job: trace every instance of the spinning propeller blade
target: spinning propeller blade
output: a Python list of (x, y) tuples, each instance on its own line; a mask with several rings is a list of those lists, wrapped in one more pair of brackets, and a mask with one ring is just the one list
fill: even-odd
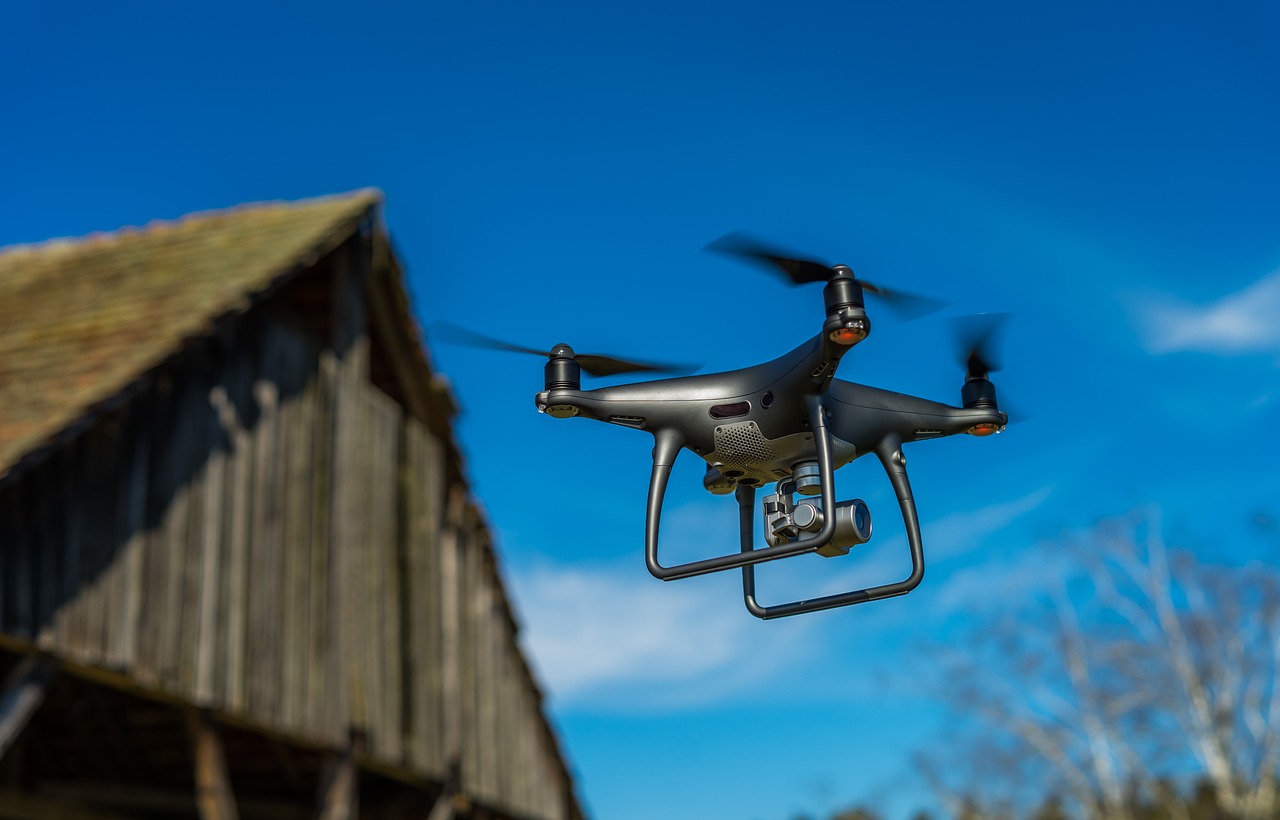
[[(964, 369), (966, 385), (971, 380), (988, 378), (989, 374), (1003, 369), (997, 350), (1001, 347), (1000, 338), (1010, 317), (1009, 313), (992, 313), (957, 317), (954, 321), (957, 344), (957, 360)], [(1031, 417), (1023, 411), (1016, 398), (1010, 402), (1003, 387), (1000, 407), (1007, 415), (1011, 423), (1028, 421)]]
[(1009, 317), (1008, 313), (994, 313), (973, 315), (956, 318), (955, 323), (958, 345), (958, 357), (960, 365), (965, 368), (966, 380), (978, 378), (986, 378), (990, 372), (999, 371), (1001, 367), (994, 349), (997, 345), (997, 339)]
[[(798, 285), (829, 281), (834, 271), (832, 267), (816, 261), (791, 257), (781, 250), (767, 245), (741, 232), (731, 232), (707, 245), (706, 250), (740, 257), (756, 263), (781, 276), (791, 284)], [(936, 311), (947, 305), (942, 301), (886, 287), (858, 278), (858, 282), (864, 292), (872, 293), (881, 298), (904, 319), (914, 319)]]
[[(583, 371), (593, 376), (609, 376), (635, 372), (645, 372), (679, 374), (691, 372), (699, 368), (689, 365), (633, 361), (597, 354), (579, 354), (575, 353), (573, 357)], [(430, 324), (430, 329), (437, 338), (444, 342), (465, 346), (540, 356), (550, 359), (554, 349), (544, 351), (511, 343), (477, 333), (444, 321), (437, 321)]]
[(429, 327), (430, 331), (441, 341), (456, 345), (549, 357), (549, 353), (535, 349), (512, 344), (508, 342), (474, 332), (445, 321), (435, 321)]
[(756, 240), (740, 232), (732, 232), (721, 237), (706, 246), (705, 250), (742, 257), (761, 265), (775, 273), (780, 273), (793, 284), (797, 285), (818, 282), (827, 282), (833, 272), (829, 266), (815, 261), (793, 258), (784, 255), (775, 248), (771, 248)]

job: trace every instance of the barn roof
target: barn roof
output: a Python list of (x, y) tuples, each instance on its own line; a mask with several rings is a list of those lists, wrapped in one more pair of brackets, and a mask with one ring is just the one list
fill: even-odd
[(362, 191), (301, 201), (253, 204), (76, 239), (61, 239), (0, 249), (0, 478), (26, 455), (160, 364), (188, 339), (208, 334), (219, 316), (242, 312), (292, 274), (332, 250), (368, 220), (382, 200), (377, 190)]

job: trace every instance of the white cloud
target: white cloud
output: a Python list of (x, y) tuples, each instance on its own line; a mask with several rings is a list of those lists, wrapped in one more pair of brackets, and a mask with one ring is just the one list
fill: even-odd
[(1022, 516), (1039, 508), (1053, 491), (1053, 486), (1043, 486), (1016, 499), (946, 516), (933, 523), (929, 528), (930, 537), (935, 545), (931, 553), (934, 558), (951, 558), (981, 548), (985, 539), (1009, 525)]
[[(810, 616), (762, 622), (750, 616), (742, 605), (740, 573), (729, 572), (663, 584), (647, 575), (638, 555), (623, 562), (589, 565), (540, 562), (512, 574), (513, 591), (524, 620), (523, 640), (550, 694), (559, 703), (627, 711), (695, 706), (768, 691), (771, 678), (826, 654), (835, 644), (849, 639), (848, 624)], [(778, 603), (791, 593), (822, 595), (899, 580), (909, 568), (905, 539), (899, 535), (866, 552), (856, 549), (845, 558), (823, 559), (811, 556), (768, 564), (761, 574), (766, 603)], [(925, 523), (926, 558), (934, 563), (961, 557), (981, 546), (993, 534), (1042, 504), (1052, 490), (1046, 486), (1017, 499)], [(689, 553), (695, 543), (708, 558), (707, 548), (728, 548), (735, 526), (712, 501), (676, 506), (669, 517), (671, 554)], [(901, 609), (878, 618), (874, 606), (859, 608), (855, 634), (860, 644), (902, 630)], [(934, 574), (932, 583), (947, 587), (959, 579)]]
[[(771, 671), (758, 660), (767, 656), (773, 665), (802, 656), (812, 646), (803, 640), (803, 624), (762, 624), (743, 607), (740, 573), (730, 572), (666, 583), (650, 577), (638, 555), (623, 562), (587, 565), (540, 562), (513, 574), (512, 587), (525, 623), (522, 638), (550, 694), (560, 702), (606, 704), (626, 710), (697, 705), (743, 692)], [(709, 548), (725, 549), (736, 543), (735, 529), (708, 526), (721, 516), (704, 502), (674, 508), (665, 523), (674, 555), (691, 552), (691, 541), (700, 545), (707, 558)]]
[(629, 709), (667, 708), (700, 704), (741, 692), (769, 672), (757, 664), (763, 655), (776, 664), (803, 654), (803, 642), (788, 640), (797, 630), (784, 627), (763, 631), (742, 606), (738, 574), (725, 578), (732, 583), (715, 583), (705, 578), (665, 584), (649, 577), (639, 565), (629, 562), (619, 567), (544, 566), (522, 574), (517, 591), (525, 617), (524, 641), (551, 695), (559, 702), (608, 704)]
[(999, 608), (1005, 609), (1044, 593), (1078, 570), (1078, 564), (1063, 551), (1044, 544), (1031, 544), (1026, 548), (1004, 558), (954, 572), (946, 581), (939, 595), (933, 599), (934, 612), (940, 617), (957, 614), (971, 616), (975, 613)]
[(1197, 351), (1221, 354), (1231, 354), (1280, 350), (1280, 269), (1244, 288), (1207, 305), (1199, 305), (1176, 301), (1167, 297), (1142, 307), (1146, 346), (1154, 353)]
[[(973, 510), (957, 513), (922, 523), (922, 534), (926, 566), (926, 582), (936, 586), (932, 596), (948, 597), (947, 590), (967, 569), (952, 573), (944, 571), (947, 562), (961, 559), (969, 554), (979, 552), (991, 537), (1021, 517), (1041, 506), (1054, 489), (1047, 485), (1019, 498)], [(819, 594), (829, 594), (855, 588), (855, 580), (861, 586), (876, 585), (901, 580), (910, 569), (909, 554), (905, 536), (899, 535), (879, 549), (867, 560), (858, 562), (828, 580)], [(1004, 555), (993, 555), (977, 570), (992, 576), (1002, 572), (1007, 565)], [(836, 559), (846, 562), (858, 555), (855, 550), (848, 558)], [(944, 572), (929, 572), (930, 567)]]

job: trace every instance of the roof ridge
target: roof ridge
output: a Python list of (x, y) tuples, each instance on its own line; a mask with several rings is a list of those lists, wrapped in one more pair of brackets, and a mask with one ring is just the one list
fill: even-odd
[(191, 212), (170, 219), (156, 218), (142, 225), (125, 225), (109, 230), (99, 230), (77, 236), (55, 237), (33, 242), (0, 246), (0, 262), (11, 261), (17, 255), (41, 255), (71, 252), (101, 244), (110, 244), (123, 238), (143, 234), (154, 234), (180, 230), (194, 223), (239, 215), (249, 211), (279, 208), (300, 209), (349, 200), (354, 204), (364, 200), (370, 205), (381, 204), (385, 197), (379, 188), (370, 186), (349, 191), (323, 195), (296, 200), (277, 199), (243, 203)]

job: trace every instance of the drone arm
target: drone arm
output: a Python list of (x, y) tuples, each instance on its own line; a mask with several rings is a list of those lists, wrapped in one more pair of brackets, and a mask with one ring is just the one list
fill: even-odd
[[(907, 533), (912, 563), (912, 573), (900, 582), (784, 604), (765, 606), (758, 603), (755, 596), (754, 567), (749, 565), (743, 566), (744, 603), (750, 613), (762, 619), (772, 619), (904, 595), (914, 589), (923, 580), (924, 566), (922, 542), (916, 508), (905, 468), (905, 459), (901, 450), (901, 440), (895, 435), (880, 442), (876, 452), (889, 477), (898, 499)], [(754, 491), (747, 488), (739, 488), (738, 495), (742, 536), (742, 553), (752, 552), (754, 540)]]
[[(830, 542), (835, 534), (836, 516), (828, 516), (818, 533), (796, 541), (760, 549), (727, 554), (712, 558), (666, 567), (658, 561), (658, 540), (661, 511), (666, 488), (674, 461), (682, 445), (679, 435), (674, 430), (661, 430), (655, 433), (654, 463), (650, 484), (646, 514), (645, 549), (646, 564), (651, 574), (664, 581), (673, 580), (734, 568), (743, 568), (754, 564), (816, 550)], [(809, 402), (810, 423), (814, 434), (820, 470), (820, 480), (823, 504), (834, 510), (834, 464), (831, 439), (826, 420), (826, 411), (818, 396), (813, 396)]]

